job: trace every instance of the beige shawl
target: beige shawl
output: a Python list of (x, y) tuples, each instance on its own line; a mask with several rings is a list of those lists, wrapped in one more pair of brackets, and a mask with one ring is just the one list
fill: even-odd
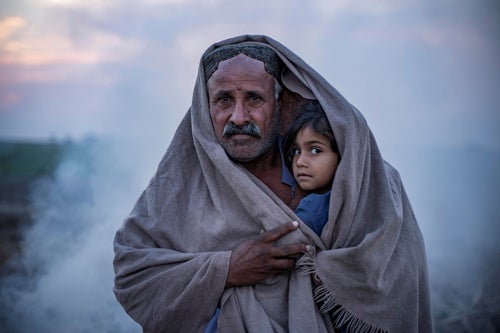
[[(246, 41), (263, 43), (275, 49), (288, 69), (283, 76), (285, 87), (306, 97), (318, 99), (327, 114), (336, 137), (342, 158), (332, 188), (329, 219), (320, 238), (302, 222), (299, 229), (285, 237), (282, 242), (306, 242), (317, 250), (303, 256), (293, 272), (271, 278), (257, 285), (224, 289), (231, 251), (242, 242), (257, 236), (260, 232), (299, 218), (275, 194), (243, 168), (231, 161), (216, 140), (211, 123), (203, 68), (201, 62), (191, 105), (150, 183), (117, 233), (114, 241), (115, 295), (129, 315), (141, 325), (145, 332), (202, 332), (217, 308), (221, 308), (217, 332), (333, 332), (333, 327), (347, 326), (349, 332), (432, 332), (432, 327), (424, 243), (409, 202), (397, 171), (383, 160), (372, 135), (362, 115), (327, 82), (301, 59), (285, 47), (269, 37), (244, 35), (212, 45), (207, 52), (218, 46)], [(324, 284), (316, 289), (311, 283), (309, 273), (317, 274)]]

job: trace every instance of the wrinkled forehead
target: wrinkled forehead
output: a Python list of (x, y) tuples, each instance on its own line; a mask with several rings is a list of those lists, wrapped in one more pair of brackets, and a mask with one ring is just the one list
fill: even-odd
[(237, 56), (243, 54), (251, 58), (263, 62), (265, 71), (271, 75), (280, 82), (281, 73), (283, 65), (280, 59), (272, 49), (266, 46), (249, 43), (241, 43), (239, 44), (227, 45), (214, 49), (203, 57), (202, 62), (204, 67), (205, 77), (207, 81), (214, 73), (218, 68), (220, 63), (224, 62)]

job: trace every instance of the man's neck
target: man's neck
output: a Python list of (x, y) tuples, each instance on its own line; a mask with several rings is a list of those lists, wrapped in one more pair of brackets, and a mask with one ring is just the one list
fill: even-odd
[(248, 162), (241, 162), (239, 163), (248, 170), (255, 176), (263, 181), (269, 173), (280, 172), (281, 174), (281, 156), (278, 149), (279, 149), (276, 144), (270, 151), (258, 158), (252, 161)]
[(281, 156), (278, 145), (275, 145), (269, 152), (252, 162), (248, 162), (240, 163), (256, 177), (272, 190), (277, 196), (287, 204), (290, 208), (295, 209), (300, 201), (305, 195), (301, 189), (297, 188), (293, 196), (290, 186), (283, 183), (281, 179), (282, 173), (282, 165)]

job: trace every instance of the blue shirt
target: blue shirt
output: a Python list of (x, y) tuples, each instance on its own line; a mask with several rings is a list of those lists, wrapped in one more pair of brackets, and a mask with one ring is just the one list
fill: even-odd
[(322, 230), (328, 219), (330, 196), (331, 192), (329, 190), (327, 193), (321, 194), (316, 193), (312, 193), (303, 198), (296, 209), (295, 212), (300, 218), (306, 224), (320, 237)]

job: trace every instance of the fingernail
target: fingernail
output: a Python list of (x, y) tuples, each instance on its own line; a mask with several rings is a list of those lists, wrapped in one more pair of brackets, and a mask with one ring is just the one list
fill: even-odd
[(293, 221), (292, 223), (294, 227), (298, 227), (299, 223), (297, 221)]
[(310, 245), (306, 245), (306, 251), (308, 251), (309, 252), (311, 248), (311, 246)]

